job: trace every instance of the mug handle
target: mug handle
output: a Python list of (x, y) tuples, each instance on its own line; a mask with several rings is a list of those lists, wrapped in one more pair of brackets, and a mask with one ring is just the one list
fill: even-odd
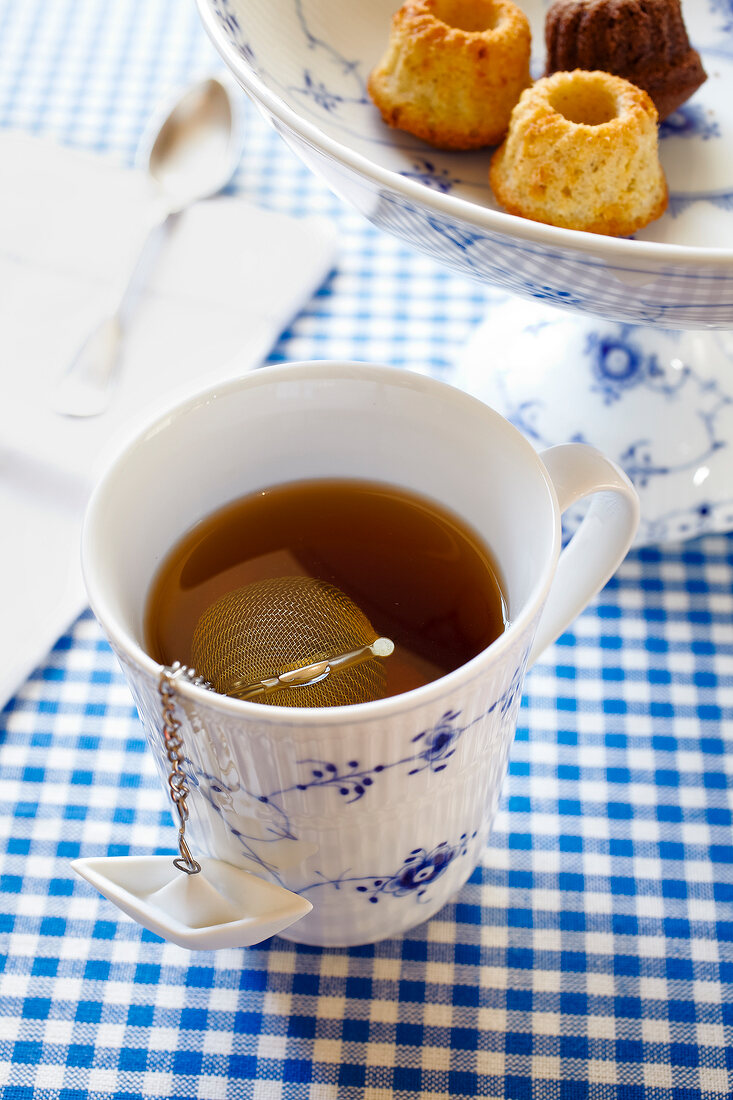
[(584, 496), (593, 495), (587, 512), (578, 529), (560, 554), (555, 574), (529, 656), (529, 665), (560, 635), (611, 577), (628, 552), (638, 526), (640, 509), (638, 496), (628, 476), (614, 463), (596, 449), (586, 444), (572, 443), (551, 447), (539, 454), (555, 489), (561, 514)]

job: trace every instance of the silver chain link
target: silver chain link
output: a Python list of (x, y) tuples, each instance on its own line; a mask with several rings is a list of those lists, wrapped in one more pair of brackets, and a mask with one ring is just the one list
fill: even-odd
[(182, 738), (180, 734), (181, 723), (175, 716), (175, 682), (183, 678), (194, 685), (210, 688), (209, 684), (188, 667), (177, 661), (161, 670), (158, 687), (162, 707), (162, 732), (167, 759), (170, 765), (168, 780), (169, 792), (179, 817), (178, 847), (180, 855), (172, 861), (178, 869), (190, 875), (199, 873), (202, 868), (192, 855), (185, 838), (185, 829), (189, 816), (187, 801), (189, 791), (187, 779), (182, 767), (185, 758)]

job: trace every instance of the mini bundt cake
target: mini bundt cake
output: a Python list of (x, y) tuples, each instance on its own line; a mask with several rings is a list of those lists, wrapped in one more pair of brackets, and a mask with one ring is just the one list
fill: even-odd
[(506, 133), (511, 112), (523, 89), (530, 84), (529, 64), (531, 37), (527, 16), (509, 0), (408, 0), (394, 16), (387, 51), (368, 79), (368, 92), (388, 125), (405, 130), (439, 148), (465, 150), (498, 143)]
[(661, 215), (667, 207), (668, 191), (658, 155), (657, 111), (647, 94), (624, 79), (606, 73), (575, 70), (540, 79), (522, 95), (513, 112), (507, 138), (491, 158), (490, 183), (498, 202), (510, 213), (556, 226), (616, 236), (628, 236)]
[(678, 0), (554, 0), (545, 17), (546, 74), (576, 69), (603, 70), (623, 77), (647, 92), (654, 102), (661, 121), (673, 112), (701, 86), (706, 77), (699, 55), (691, 46)]

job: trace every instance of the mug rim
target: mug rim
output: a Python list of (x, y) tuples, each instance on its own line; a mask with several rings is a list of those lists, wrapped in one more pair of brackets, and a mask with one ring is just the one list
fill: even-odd
[(230, 716), (256, 718), (259, 723), (284, 726), (340, 725), (371, 721), (397, 709), (414, 708), (438, 699), (475, 680), (486, 662), (499, 661), (532, 622), (549, 591), (561, 547), (560, 510), (554, 485), (540, 456), (521, 432), (508, 420), (484, 402), (446, 382), (407, 368), (352, 360), (328, 359), (290, 361), (257, 368), (221, 382), (207, 385), (191, 393), (151, 419), (126, 440), (108, 460), (93, 489), (85, 510), (81, 539), (82, 571), (90, 608), (117, 651), (142, 672), (158, 680), (165, 666), (155, 660), (118, 620), (102, 590), (91, 546), (96, 511), (104, 498), (108, 481), (123, 466), (127, 457), (153, 437), (196, 408), (225, 398), (244, 387), (282, 381), (288, 377), (344, 378), (344, 370), (359, 378), (378, 377), (425, 391), (443, 390), (443, 400), (480, 410), (485, 418), (499, 423), (511, 433), (545, 485), (552, 505), (551, 551), (518, 615), (509, 621), (500, 635), (471, 659), (450, 672), (411, 690), (370, 702), (324, 707), (276, 707), (223, 695), (181, 679), (176, 682), (176, 691), (192, 702), (205, 703)]

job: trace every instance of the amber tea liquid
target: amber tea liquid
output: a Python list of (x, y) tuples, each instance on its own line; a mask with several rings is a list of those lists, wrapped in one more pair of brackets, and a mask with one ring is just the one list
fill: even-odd
[(194, 526), (171, 551), (153, 581), (146, 605), (145, 637), (148, 651), (158, 662), (191, 664), (191, 641), (198, 618), (218, 597), (256, 580), (305, 574), (341, 588), (364, 613), (377, 633), (393, 640), (395, 652), (385, 660), (388, 695), (395, 695), (423, 685), (459, 667), (489, 645), (505, 629), (505, 604), (492, 557), (484, 543), (463, 521), (428, 499), (389, 485), (360, 481), (327, 479), (289, 483), (253, 493), (229, 504)]

